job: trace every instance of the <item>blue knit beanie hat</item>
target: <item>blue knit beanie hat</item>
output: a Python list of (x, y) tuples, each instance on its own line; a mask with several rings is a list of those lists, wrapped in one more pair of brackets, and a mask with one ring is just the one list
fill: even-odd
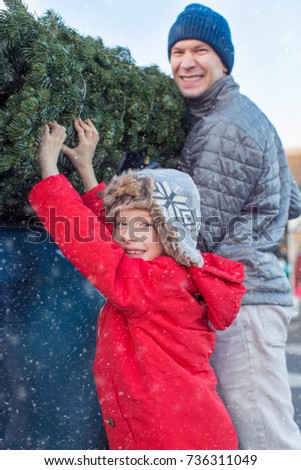
[(170, 57), (171, 49), (176, 42), (187, 39), (195, 39), (207, 43), (217, 54), (227, 69), (227, 73), (231, 74), (234, 62), (234, 47), (232, 43), (230, 29), (228, 24), (224, 17), (219, 14), (208, 7), (195, 3), (187, 6), (183, 12), (178, 16), (176, 21), (170, 29), (168, 40), (168, 57)]

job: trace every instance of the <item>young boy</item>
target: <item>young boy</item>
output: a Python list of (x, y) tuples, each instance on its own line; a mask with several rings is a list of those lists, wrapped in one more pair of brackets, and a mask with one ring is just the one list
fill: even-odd
[[(113, 178), (107, 187), (97, 183), (92, 166), (92, 158), (98, 139), (98, 134), (92, 122), (77, 120), (75, 124), (79, 141), (79, 146), (72, 150), (62, 144), (66, 136), (64, 128), (55, 123), (45, 126), (38, 156), (43, 180), (32, 189), (28, 198), (37, 214), (64, 254), (99, 290), (107, 300), (99, 316), (94, 372), (97, 389), (107, 433), (110, 449), (237, 449), (236, 433), (226, 409), (216, 393), (216, 376), (208, 363), (214, 347), (215, 333), (209, 322), (215, 329), (224, 329), (232, 323), (239, 310), (241, 298), (245, 290), (243, 286), (243, 265), (211, 254), (202, 255), (196, 248), (196, 237), (200, 220), (200, 203), (198, 190), (189, 176), (175, 170), (164, 169), (132, 171)], [(79, 172), (87, 192), (81, 197), (57, 168), (58, 155), (61, 149), (66, 153)], [(113, 236), (104, 216), (113, 223)]]

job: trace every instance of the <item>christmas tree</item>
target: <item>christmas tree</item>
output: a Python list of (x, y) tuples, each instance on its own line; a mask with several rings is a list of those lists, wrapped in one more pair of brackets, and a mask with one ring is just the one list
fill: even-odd
[[(17, 209), (26, 206), (28, 192), (39, 179), (39, 170), (36, 161), (36, 152), (44, 123), (55, 120), (67, 128), (67, 146), (77, 145), (72, 120), (78, 117), (92, 119), (100, 134), (100, 139), (94, 160), (97, 176), (101, 180), (108, 180), (116, 171), (116, 166), (126, 152), (142, 153), (164, 166), (176, 166), (185, 135), (183, 102), (173, 83), (172, 79), (161, 72), (156, 66), (138, 67), (132, 58), (129, 50), (123, 47), (109, 48), (104, 46), (102, 39), (83, 36), (66, 25), (58, 14), (50, 10), (40, 17), (31, 14), (21, 0), (4, 0), (7, 9), (0, 12), (1, 59), (0, 72), (0, 181), (1, 203), (6, 217), (17, 218)], [(60, 155), (60, 171), (65, 174), (78, 190), (82, 189), (76, 172), (66, 157)]]

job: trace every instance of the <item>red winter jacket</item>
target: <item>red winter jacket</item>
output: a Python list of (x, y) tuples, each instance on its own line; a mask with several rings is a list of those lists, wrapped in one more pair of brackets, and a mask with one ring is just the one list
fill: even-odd
[(216, 393), (216, 377), (208, 362), (214, 348), (215, 334), (208, 321), (217, 329), (224, 329), (232, 323), (239, 311), (241, 298), (245, 290), (243, 286), (243, 266), (239, 263), (210, 254), (204, 255), (205, 263), (202, 268), (186, 268), (176, 263), (173, 258), (162, 256), (150, 261), (129, 258), (120, 246), (113, 242), (110, 231), (94, 216), (102, 207), (99, 191), (105, 187), (101, 184), (81, 198), (63, 175), (56, 175), (43, 180), (34, 187), (28, 197), (38, 216), (66, 256), (96, 287), (107, 300), (100, 314), (97, 329), (97, 346), (94, 367), (95, 380), (107, 433), (110, 449), (237, 449), (236, 433), (226, 409)]

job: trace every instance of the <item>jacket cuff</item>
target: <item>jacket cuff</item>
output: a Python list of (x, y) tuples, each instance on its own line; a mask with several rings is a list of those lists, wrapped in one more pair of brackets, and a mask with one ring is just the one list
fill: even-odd
[(81, 195), (82, 200), (83, 204), (92, 210), (96, 215), (102, 219), (105, 219), (105, 215), (102, 213), (104, 209), (103, 207), (102, 198), (102, 193), (106, 186), (104, 183), (101, 183), (89, 191)]
[(81, 195), (83, 201), (85, 205), (89, 205), (95, 203), (95, 201), (96, 201), (102, 198), (102, 193), (106, 186), (104, 182), (102, 182), (92, 189)]

